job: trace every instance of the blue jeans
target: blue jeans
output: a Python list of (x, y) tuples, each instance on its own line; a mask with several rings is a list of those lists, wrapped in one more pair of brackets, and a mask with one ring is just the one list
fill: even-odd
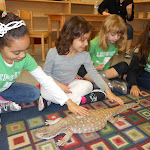
[(40, 90), (36, 87), (35, 86), (23, 83), (16, 82), (14, 83), (6, 90), (2, 92), (0, 92), (0, 96), (1, 96), (6, 100), (10, 100), (19, 104), (22, 103), (27, 103), (32, 102), (38, 99), (40, 95)]
[(148, 90), (150, 90), (150, 73), (146, 71), (142, 72), (138, 77), (137, 79), (138, 83), (138, 86), (140, 86)]
[(127, 30), (127, 38), (128, 40), (132, 40), (133, 38), (133, 29), (131, 25), (126, 22)]

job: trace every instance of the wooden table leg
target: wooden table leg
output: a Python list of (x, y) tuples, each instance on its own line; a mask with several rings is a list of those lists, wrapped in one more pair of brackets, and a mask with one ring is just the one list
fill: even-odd
[(48, 24), (49, 38), (49, 42), (48, 40), (49, 44), (47, 45), (49, 45), (49, 49), (52, 48), (52, 22), (50, 16), (48, 16)]

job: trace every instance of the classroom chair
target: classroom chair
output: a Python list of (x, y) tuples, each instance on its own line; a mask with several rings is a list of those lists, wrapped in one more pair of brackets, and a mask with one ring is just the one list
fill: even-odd
[(46, 37), (48, 40), (49, 36), (49, 32), (47, 31), (37, 31), (37, 30), (35, 31), (33, 27), (34, 26), (33, 23), (33, 15), (32, 11), (18, 10), (18, 15), (22, 20), (29, 21), (29, 25), (30, 24), (28, 28), (30, 33), (31, 42), (32, 48), (32, 55), (34, 55), (34, 38), (41, 38), (42, 52), (42, 61), (45, 61), (45, 41), (44, 41)]

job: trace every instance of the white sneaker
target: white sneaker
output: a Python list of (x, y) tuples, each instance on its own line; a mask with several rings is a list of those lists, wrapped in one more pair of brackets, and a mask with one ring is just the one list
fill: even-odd
[(14, 102), (10, 101), (6, 103), (0, 103), (0, 114), (3, 113), (14, 111), (20, 111), (21, 110), (21, 106), (20, 106)]
[(21, 106), (20, 106), (14, 102), (10, 102), (10, 109), (13, 111), (20, 111), (21, 110)]
[(125, 58), (131, 58), (131, 51), (129, 50), (128, 49), (125, 53)]
[(48, 107), (51, 103), (50, 101), (46, 101), (43, 97), (42, 99), (42, 96), (39, 97), (38, 110), (41, 111)]

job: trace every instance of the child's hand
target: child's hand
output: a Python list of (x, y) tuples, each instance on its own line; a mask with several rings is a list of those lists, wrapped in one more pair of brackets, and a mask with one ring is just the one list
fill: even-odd
[(82, 116), (88, 116), (89, 114), (87, 111), (87, 109), (83, 107), (78, 105), (75, 103), (70, 99), (66, 101), (66, 103), (68, 107), (69, 110), (73, 113), (77, 115), (78, 114)]
[(108, 99), (112, 100), (110, 101), (112, 102), (116, 101), (117, 102), (121, 105), (124, 104), (123, 100), (119, 97), (112, 93), (110, 89), (108, 89), (104, 92), (106, 92)]
[(111, 15), (111, 14), (105, 11), (101, 14), (104, 15), (109, 15), (107, 16)]
[(102, 71), (105, 66), (104, 64), (100, 64), (96, 66), (95, 65), (95, 69), (99, 71)]
[(57, 85), (66, 93), (73, 93), (69, 90), (70, 88), (69, 87), (62, 83), (58, 82), (57, 81)]
[(133, 85), (131, 88), (130, 93), (132, 95), (135, 97), (139, 97), (139, 93), (141, 96), (141, 93), (137, 85)]

